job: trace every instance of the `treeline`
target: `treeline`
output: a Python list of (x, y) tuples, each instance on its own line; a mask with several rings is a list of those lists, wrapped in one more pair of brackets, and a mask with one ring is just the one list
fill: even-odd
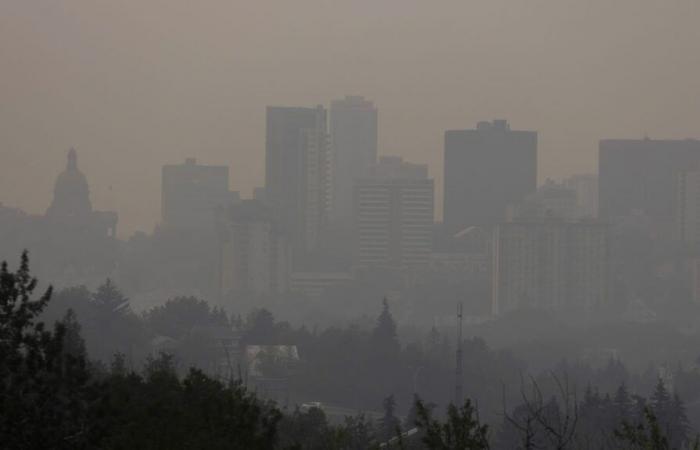
[[(393, 394), (400, 415), (406, 415), (416, 393), (444, 408), (454, 397), (454, 378), (456, 337), (434, 327), (425, 334), (416, 331), (400, 343), (397, 337), (397, 327), (387, 303), (378, 303), (377, 315), (345, 326), (321, 329), (291, 326), (288, 322), (279, 321), (266, 309), (258, 309), (245, 316), (228, 313), (194, 297), (173, 298), (139, 316), (128, 308), (128, 301), (111, 281), (107, 281), (94, 292), (82, 287), (65, 289), (57, 293), (42, 315), (42, 319), (49, 324), (61, 319), (67, 310), (73, 310), (80, 325), (90, 359), (106, 368), (114, 353), (123, 353), (129, 370), (139, 371), (147, 357), (164, 351), (175, 356), (173, 363), (180, 376), (184, 376), (189, 367), (196, 366), (213, 377), (212, 361), (221, 356), (221, 346), (212, 341), (221, 337), (210, 333), (219, 330), (234, 330), (241, 345), (293, 345), (298, 348), (300, 360), (288, 374), (292, 402), (316, 401), (357, 410), (380, 410), (382, 399)], [(463, 340), (464, 376), (464, 394), (479, 404), (482, 418), (492, 423), (502, 416), (504, 394), (509, 405), (520, 400), (521, 375), (530, 372), (527, 364), (509, 352), (491, 350), (481, 338), (471, 338)], [(587, 363), (562, 361), (553, 371), (567, 376), (571, 384), (583, 388), (589, 384), (596, 387), (601, 395), (613, 395), (623, 383), (632, 394), (647, 395), (654, 389), (659, 375), (658, 367), (651, 366), (640, 373), (630, 373), (618, 359), (612, 359), (596, 369)], [(700, 399), (700, 370), (677, 365), (665, 368), (673, 383), (673, 391), (693, 405)], [(550, 377), (540, 376), (535, 380), (546, 396), (556, 395), (557, 387)], [(700, 422), (697, 408), (691, 408), (689, 415), (693, 423)], [(233, 375), (240, 378), (240, 366), (234, 362)]]
[[(257, 309), (244, 316), (226, 312), (194, 297), (177, 297), (138, 316), (130, 310), (128, 301), (111, 281), (107, 281), (93, 293), (84, 287), (67, 288), (57, 293), (42, 315), (42, 320), (51, 323), (62, 318), (67, 310), (73, 310), (80, 324), (90, 358), (106, 367), (115, 353), (124, 353), (126, 366), (134, 371), (140, 369), (147, 357), (163, 350), (176, 356), (173, 363), (181, 376), (191, 366), (199, 367), (210, 375), (215, 375), (209, 369), (221, 350), (210, 335), (213, 329), (233, 330), (237, 335), (241, 345), (294, 345), (299, 349), (300, 361), (289, 373), (289, 388), (293, 399), (322, 402), (357, 410), (381, 410), (381, 399), (393, 395), (402, 414), (406, 414), (416, 392), (440, 405), (447, 405), (454, 395), (453, 384), (444, 381), (454, 378), (455, 340), (434, 328), (403, 345), (399, 342), (396, 325), (387, 302), (377, 302), (376, 316), (347, 326), (318, 329), (295, 327), (284, 321), (278, 321), (267, 309)], [(527, 366), (507, 352), (490, 350), (481, 339), (466, 339), (463, 343), (465, 387), (465, 394), (479, 402), (490, 417), (500, 409), (503, 384), (516, 385)], [(240, 376), (238, 365), (233, 371), (236, 377)]]
[[(415, 397), (404, 421), (397, 418), (395, 401), (389, 376), (383, 402), (384, 416), (375, 422), (363, 416), (347, 417), (342, 425), (330, 424), (321, 408), (283, 410), (246, 390), (239, 382), (218, 380), (193, 367), (178, 374), (174, 356), (166, 354), (146, 358), (144, 366), (136, 369), (124, 353), (118, 353), (106, 364), (93, 362), (88, 358), (80, 324), (71, 310), (50, 329), (39, 318), (51, 303), (51, 288), (36, 298), (36, 281), (31, 277), (26, 254), (17, 272), (10, 272), (4, 263), (0, 271), (0, 442), (3, 448), (107, 449), (136, 448), (169, 449), (188, 448), (229, 449), (366, 449), (370, 448), (441, 449), (683, 449), (694, 445), (682, 402), (659, 381), (649, 400), (631, 394), (621, 385), (613, 397), (589, 388), (579, 403), (576, 390), (566, 377), (553, 376), (554, 395), (545, 394), (540, 380), (521, 381), (521, 403), (513, 408), (502, 405), (502, 422), (493, 427), (484, 424), (475, 403), (468, 399), (460, 408), (451, 405), (444, 411)], [(374, 328), (361, 339), (369, 346), (376, 347), (372, 362), (381, 365), (380, 358), (399, 358), (390, 362), (403, 365), (408, 352), (397, 343), (394, 323), (386, 302)], [(256, 341), (262, 337), (301, 332), (274, 322), (268, 313), (257, 313), (244, 328), (243, 340)], [(125, 300), (113, 286), (103, 286), (97, 293), (103, 300), (91, 299), (92, 307), (126, 314)], [(138, 320), (152, 321), (176, 334), (185, 327), (161, 319), (167, 305)], [(225, 315), (209, 309), (208, 320), (224, 320)], [(341, 354), (347, 346), (334, 349)], [(304, 332), (311, 336), (323, 333)]]

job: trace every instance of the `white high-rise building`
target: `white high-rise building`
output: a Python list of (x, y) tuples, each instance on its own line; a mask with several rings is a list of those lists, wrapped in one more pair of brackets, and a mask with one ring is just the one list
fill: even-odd
[(222, 241), (221, 252), (221, 292), (224, 296), (234, 291), (268, 295), (287, 292), (291, 262), (288, 242), (280, 231), (272, 212), (258, 200), (244, 200), (230, 209), (229, 213), (222, 217), (221, 232)]
[(324, 130), (318, 129), (306, 129), (301, 132), (302, 160), (302, 179), (301, 191), (303, 212), (298, 217), (299, 222), (298, 227), (303, 230), (302, 237), (304, 244), (304, 250), (309, 251), (317, 247), (321, 232), (328, 222), (332, 199), (332, 163), (328, 143), (328, 137)]
[(607, 303), (608, 286), (609, 244), (608, 225), (599, 222), (589, 221), (567, 221), (559, 219), (538, 219), (530, 221), (526, 220), (498, 224), (494, 230), (493, 245), (492, 312), (496, 314), (527, 307), (554, 310), (590, 311)]
[(373, 167), (368, 178), (358, 181), (355, 187), (355, 203), (356, 267), (374, 267), (409, 268), (429, 265), (432, 248), (432, 229), (434, 218), (434, 184), (432, 179), (428, 178), (427, 166), (407, 163), (396, 157), (386, 157)]

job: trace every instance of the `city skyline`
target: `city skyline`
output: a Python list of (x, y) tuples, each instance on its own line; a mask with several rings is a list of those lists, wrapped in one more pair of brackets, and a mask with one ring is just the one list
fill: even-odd
[[(600, 162), (596, 160), (596, 166), (587, 172), (575, 172), (550, 176), (541, 173), (540, 169), (544, 162), (542, 157), (538, 138), (541, 133), (537, 130), (532, 130), (536, 137), (535, 141), (536, 153), (536, 186), (539, 187), (552, 180), (567, 182), (570, 177), (593, 176), (598, 176)], [(155, 216), (146, 226), (135, 226), (129, 221), (124, 232), (123, 220), (120, 213), (120, 227), (116, 237), (124, 239), (136, 232), (150, 232), (156, 227), (164, 224), (161, 207), (157, 209), (150, 205), (149, 214)], [(692, 146), (700, 145), (698, 139), (691, 137), (679, 137), (671, 139), (653, 139), (646, 135), (642, 137), (607, 138), (602, 136), (597, 142), (597, 153), (601, 152), (600, 148), (610, 142), (676, 142), (683, 146), (684, 142)], [(435, 180), (435, 223), (442, 223), (444, 219), (444, 192), (443, 185), (437, 183), (438, 177), (434, 173), (441, 172), (439, 177), (444, 183), (444, 156), (442, 160), (443, 170), (425, 162), (430, 177)], [(113, 197), (111, 184), (105, 190), (105, 185), (94, 181), (90, 186), (90, 201), (98, 207), (109, 209), (115, 202), (108, 197)], [(233, 189), (236, 185), (235, 181), (228, 180), (229, 192), (241, 199), (254, 199), (255, 190), (265, 187), (265, 174), (259, 183), (242, 190)], [(32, 214), (42, 214), (50, 204), (51, 190), (46, 195), (47, 205), (36, 209), (22, 207), (22, 205), (5, 202), (0, 197), (0, 205), (10, 207), (18, 208)], [(323, 107), (323, 115), (327, 115), (327, 110), (322, 103), (314, 107), (306, 106), (267, 106), (267, 110), (312, 110)], [(160, 177), (161, 173), (165, 168), (175, 166), (177, 161), (170, 161), (160, 165), (157, 169), (157, 182), (156, 192), (160, 201), (163, 191), (162, 181)], [(200, 161), (208, 166), (220, 167), (229, 171), (236, 165), (231, 166), (210, 161)], [(476, 123), (504, 122), (509, 128), (510, 124), (507, 119), (493, 118), (493, 119), (480, 120)], [(404, 157), (397, 153), (383, 153), (380, 148), (377, 159), (388, 157)], [(185, 154), (185, 162), (200, 162), (194, 153)], [(76, 151), (76, 147), (72, 146), (60, 153), (62, 159)], [(325, 124), (326, 139), (330, 139), (330, 126)], [(444, 130), (445, 136), (450, 133), (459, 132), (463, 130)], [(408, 160), (408, 162), (422, 164), (419, 160)], [(441, 154), (444, 155), (444, 139)], [(356, 97), (367, 99), (363, 96)], [(468, 125), (462, 128), (468, 129)], [(112, 208), (119, 213), (118, 209)], [(263, 149), (263, 160), (265, 152)]]
[(700, 0), (494, 0), (426, 2), (421, 0), (346, 1), (154, 0), (111, 2), (88, 0), (0, 0), (0, 444), (3, 448), (304, 449), (547, 450), (700, 449), (700, 53)]
[(213, 3), (206, 7), (176, 0), (164, 9), (155, 4), (97, 6), (85, 1), (40, 3), (10, 0), (0, 5), (0, 50), (6, 61), (0, 104), (13, 106), (0, 109), (0, 190), (3, 203), (37, 213), (48, 207), (53, 168), (63, 163), (66, 150), (74, 145), (81, 154), (81, 165), (96, 181), (92, 194), (97, 208), (121, 211), (120, 236), (128, 236), (135, 230), (151, 231), (159, 215), (149, 207), (158, 201), (159, 166), (193, 157), (207, 164), (230, 166), (231, 189), (247, 194), (264, 182), (264, 118), (266, 105), (313, 105), (350, 95), (363, 95), (379, 109), (379, 154), (395, 154), (417, 163), (429, 164), (437, 186), (436, 213), (442, 210), (442, 133), (446, 130), (473, 126), (477, 121), (503, 117), (516, 127), (540, 132), (540, 180), (595, 171), (599, 138), (634, 138), (679, 139), (698, 136), (700, 62), (693, 56), (700, 32), (694, 22), (699, 5), (687, 0), (668, 5), (653, 1), (542, 2), (532, 5), (500, 0), (481, 4), (451, 4), (438, 10), (422, 4), (354, 2), (337, 7), (306, 0), (298, 4), (259, 5), (245, 2)]

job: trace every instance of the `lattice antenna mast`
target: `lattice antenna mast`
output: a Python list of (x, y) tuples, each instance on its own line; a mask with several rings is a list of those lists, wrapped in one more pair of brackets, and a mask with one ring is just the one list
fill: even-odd
[(455, 401), (455, 406), (459, 408), (463, 403), (463, 364), (462, 341), (463, 340), (462, 333), (463, 311), (463, 306), (460, 302), (457, 315), (459, 324), (457, 345), (456, 352), (456, 372)]

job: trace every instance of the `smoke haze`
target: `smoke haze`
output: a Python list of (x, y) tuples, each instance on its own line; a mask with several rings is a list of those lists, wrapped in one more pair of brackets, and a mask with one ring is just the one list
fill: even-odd
[(88, 175), (93, 201), (98, 208), (119, 210), (121, 237), (138, 230), (150, 231), (158, 219), (160, 168), (163, 163), (179, 163), (189, 155), (205, 163), (230, 165), (232, 189), (249, 194), (254, 186), (264, 185), (265, 105), (316, 105), (347, 94), (360, 94), (373, 99), (380, 111), (379, 154), (397, 154), (429, 166), (438, 188), (437, 216), (441, 218), (442, 150), (444, 129), (473, 127), (479, 119), (506, 117), (515, 129), (536, 129), (540, 137), (540, 178), (595, 170), (598, 139), (602, 136), (674, 138), (696, 137), (700, 110), (700, 28), (696, 26), (700, 5), (696, 1), (608, 0), (463, 1), (434, 2), (412, 1), (218, 1), (196, 2), (181, 0), (125, 2), (4, 0), (0, 5), (0, 190), (5, 204), (43, 214), (48, 203), (57, 168), (62, 166), (67, 148), (75, 146), (81, 154), (81, 166)]

